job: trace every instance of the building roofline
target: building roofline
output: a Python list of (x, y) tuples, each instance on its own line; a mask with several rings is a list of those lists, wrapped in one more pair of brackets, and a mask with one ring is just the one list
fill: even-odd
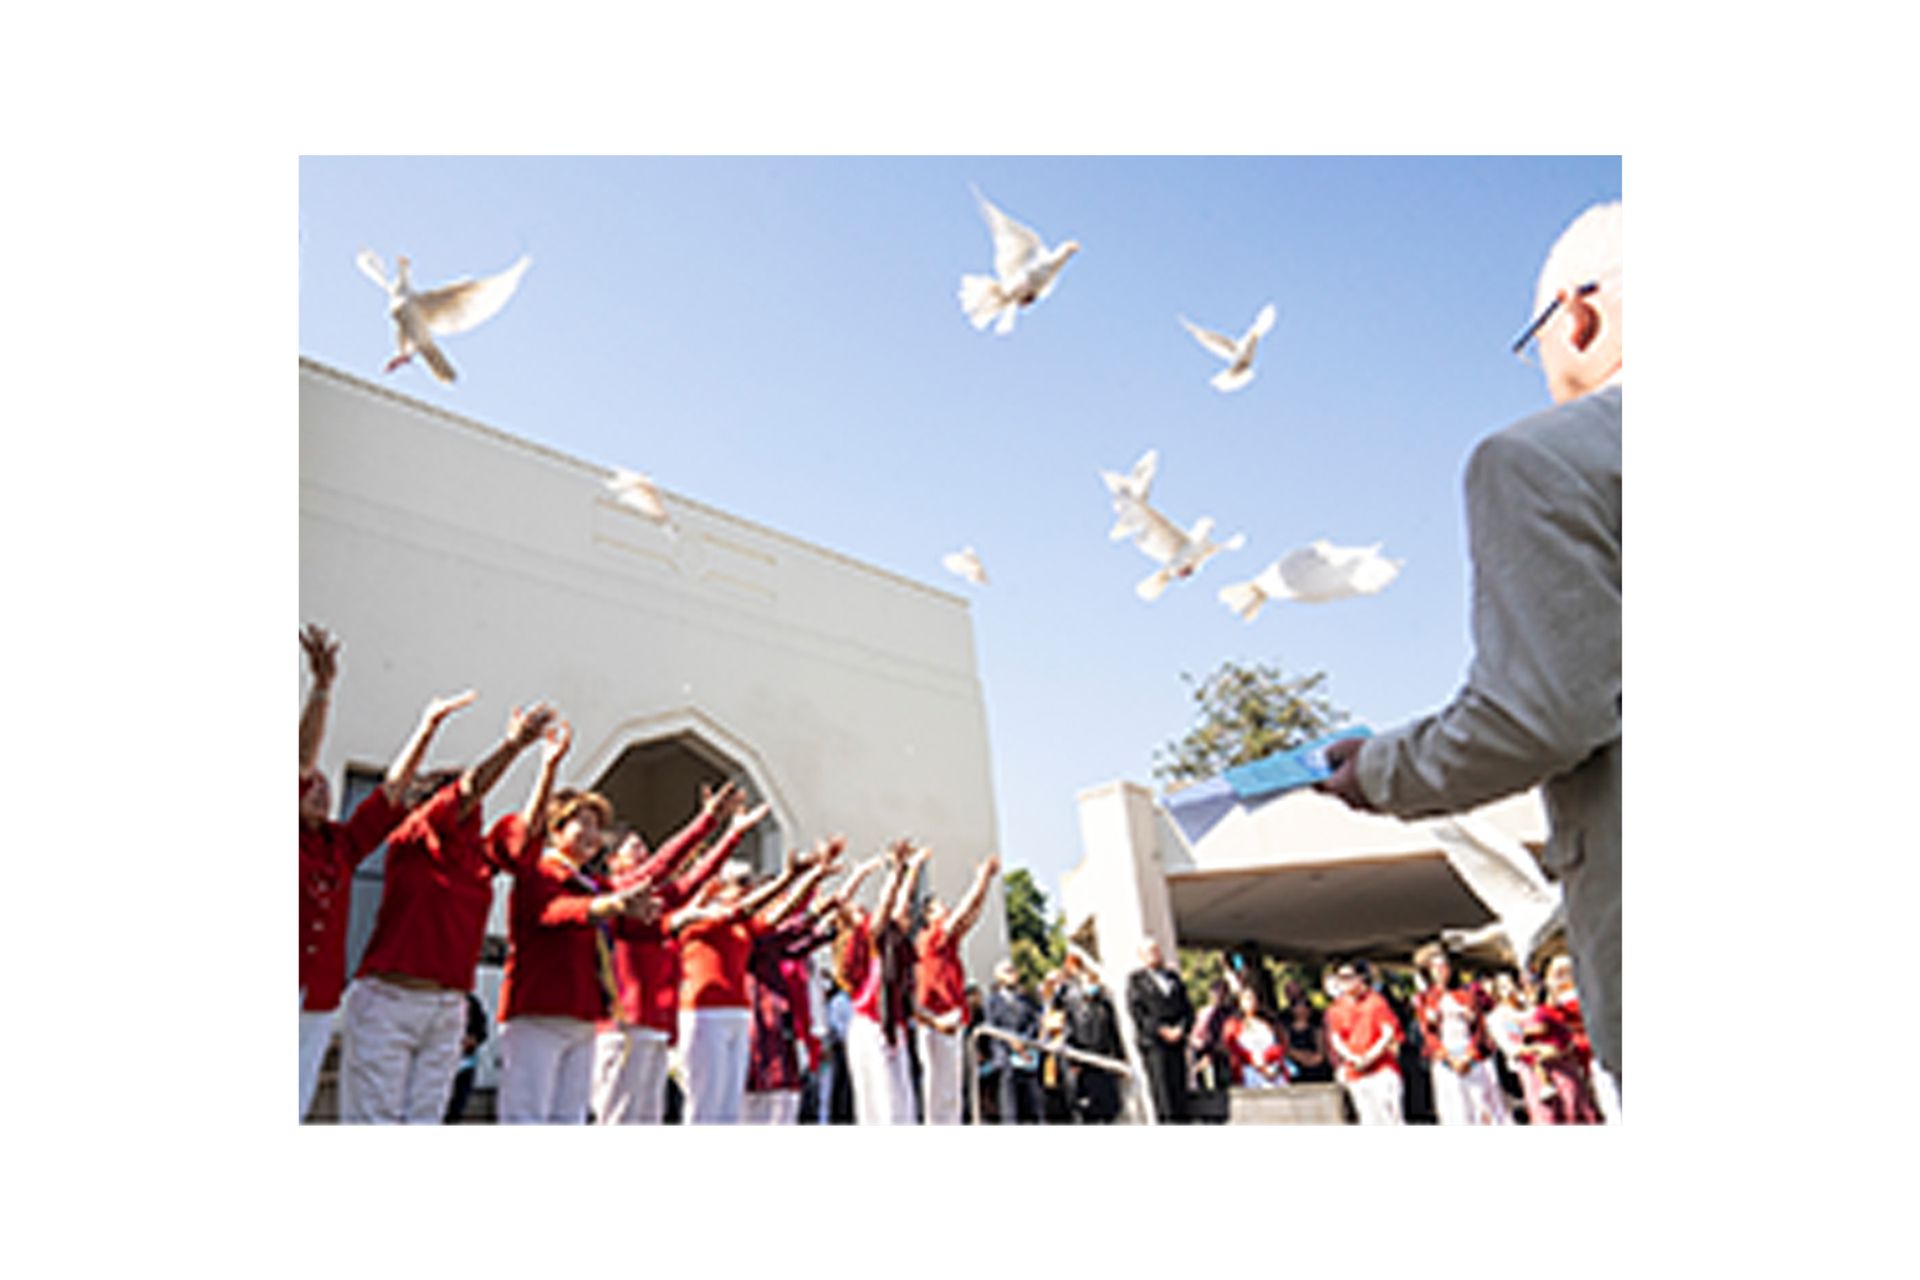
[[(444, 408), (383, 387), (303, 354), (298, 358), (302, 369), (331, 379), (357, 391), (387, 400), (556, 463), (609, 477), (615, 468), (592, 463), (573, 455)], [(679, 504), (726, 523), (736, 525), (885, 580), (920, 591), (946, 603), (957, 604), (970, 617), (971, 601), (966, 597), (861, 560), (847, 554), (701, 502), (659, 485), (659, 492), (672, 498)]]

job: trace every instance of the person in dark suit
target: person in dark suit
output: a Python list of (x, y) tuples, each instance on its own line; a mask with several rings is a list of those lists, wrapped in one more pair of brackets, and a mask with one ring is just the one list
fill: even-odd
[[(1042, 1122), (1043, 1102), (1038, 1079), (1038, 1054), (1033, 1048), (1017, 1047), (997, 1037), (987, 1037), (988, 1057), (988, 1082), (996, 1085), (999, 1124)], [(1020, 987), (1018, 970), (1010, 959), (996, 967), (996, 985), (986, 1001), (986, 1024), (1031, 1040), (1040, 1037), (1040, 1010), (1038, 1004)]]
[(1150, 938), (1139, 948), (1142, 967), (1129, 975), (1128, 1005), (1153, 1097), (1158, 1123), (1186, 1123), (1187, 1118), (1185, 1042), (1193, 1021), (1193, 1010), (1179, 973), (1166, 967), (1158, 941)]

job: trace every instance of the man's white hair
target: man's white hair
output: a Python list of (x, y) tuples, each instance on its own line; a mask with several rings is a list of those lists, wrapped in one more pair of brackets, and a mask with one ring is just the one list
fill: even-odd
[(1584, 211), (1565, 229), (1549, 251), (1538, 280), (1533, 314), (1538, 315), (1562, 289), (1569, 289), (1588, 282), (1605, 278), (1611, 291), (1623, 291), (1623, 204), (1615, 201), (1592, 206)]

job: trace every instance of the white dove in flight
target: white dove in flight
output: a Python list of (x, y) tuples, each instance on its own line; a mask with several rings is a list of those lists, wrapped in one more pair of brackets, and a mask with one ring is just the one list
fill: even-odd
[(525, 256), (509, 268), (497, 274), (475, 280), (461, 280), (424, 292), (416, 292), (410, 282), (410, 258), (398, 257), (396, 277), (389, 281), (380, 258), (369, 249), (362, 249), (356, 260), (360, 269), (390, 296), (389, 313), (395, 324), (397, 352), (383, 370), (390, 373), (418, 353), (441, 383), (452, 383), (456, 373), (433, 338), (467, 331), (495, 315), (512, 296), (531, 259)]
[(1253, 621), (1267, 600), (1289, 599), (1304, 603), (1322, 603), (1378, 593), (1395, 579), (1404, 561), (1382, 558), (1379, 543), (1366, 547), (1338, 547), (1321, 538), (1278, 559), (1250, 581), (1222, 587), (1218, 598), (1247, 621)]
[(659, 492), (647, 476), (617, 467), (606, 486), (618, 503), (660, 527), (670, 539), (678, 540), (679, 531), (666, 508)]
[(1237, 340), (1220, 333), (1196, 326), (1183, 316), (1177, 318), (1205, 349), (1228, 362), (1228, 366), (1209, 381), (1221, 392), (1231, 392), (1244, 386), (1254, 378), (1252, 363), (1260, 340), (1273, 326), (1276, 316), (1275, 307), (1269, 302), (1260, 312), (1247, 332)]
[(1046, 297), (1051, 292), (1066, 261), (1082, 247), (1074, 239), (1048, 250), (1034, 231), (1014, 221), (993, 205), (975, 188), (973, 192), (991, 231), (995, 249), (994, 275), (963, 275), (959, 292), (961, 307), (975, 328), (982, 330), (997, 317), (996, 334), (1010, 333), (1018, 311)]
[(1136, 463), (1128, 475), (1102, 470), (1100, 474), (1113, 498), (1117, 519), (1109, 535), (1111, 540), (1118, 540), (1139, 530), (1139, 510), (1148, 500), (1158, 461), (1157, 450), (1150, 448)]
[(968, 546), (957, 552), (948, 554), (942, 558), (941, 564), (951, 572), (979, 586), (988, 586), (988, 578), (985, 569), (974, 548)]
[(1102, 476), (1113, 496), (1120, 519), (1113, 537), (1131, 533), (1139, 549), (1162, 566), (1136, 585), (1136, 592), (1144, 601), (1155, 601), (1172, 581), (1191, 577), (1208, 559), (1222, 551), (1236, 550), (1244, 545), (1244, 535), (1237, 534), (1221, 543), (1210, 539), (1214, 523), (1211, 516), (1203, 516), (1186, 532), (1136, 494), (1136, 489), (1143, 493), (1150, 486), (1157, 455), (1149, 450), (1127, 478), (1103, 471)]

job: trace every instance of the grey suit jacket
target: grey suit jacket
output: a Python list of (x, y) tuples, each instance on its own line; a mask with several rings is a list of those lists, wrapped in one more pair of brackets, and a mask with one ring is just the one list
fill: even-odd
[(1551, 832), (1542, 866), (1563, 884), (1569, 939), (1589, 1029), (1605, 1063), (1619, 1075), (1621, 728), (1621, 431), (1623, 390), (1617, 385), (1528, 417), (1481, 441), (1468, 464), (1465, 487), (1473, 575), (1472, 624), (1474, 654), (1465, 685), (1441, 711), (1366, 741), (1356, 760), (1357, 781), (1380, 810), (1407, 818), (1459, 812), (1543, 782)]

